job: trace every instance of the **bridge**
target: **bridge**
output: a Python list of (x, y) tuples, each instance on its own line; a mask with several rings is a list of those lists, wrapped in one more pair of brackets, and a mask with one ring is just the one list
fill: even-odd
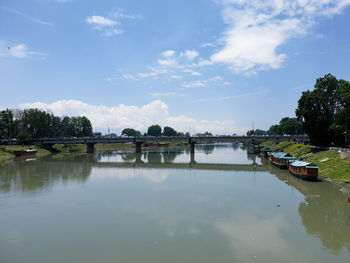
[[(85, 144), (87, 147), (87, 153), (92, 153), (95, 151), (94, 144), (100, 144), (129, 143), (135, 144), (136, 153), (141, 153), (141, 148), (143, 144), (152, 142), (153, 143), (168, 142), (185, 143), (190, 145), (190, 152), (194, 154), (195, 148), (195, 144), (205, 143), (226, 142), (244, 142), (250, 145), (257, 144), (267, 141), (282, 142), (288, 142), (309, 143), (309, 137), (305, 135), (275, 135), (273, 136), (203, 136), (181, 137), (169, 137), (165, 136), (153, 137), (152, 136), (136, 137), (101, 138), (87, 137), (77, 138), (42, 138), (30, 140), (27, 144), (30, 145), (41, 144), (45, 149), (52, 150), (53, 145), (58, 144), (72, 144), (70, 145)], [(15, 140), (0, 140), (1, 145), (21, 145), (22, 142)]]

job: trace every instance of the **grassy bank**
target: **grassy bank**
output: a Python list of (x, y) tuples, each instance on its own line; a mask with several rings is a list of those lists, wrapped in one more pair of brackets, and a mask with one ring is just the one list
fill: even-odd
[(320, 150), (317, 148), (307, 145), (292, 143), (288, 142), (284, 142), (277, 144), (270, 142), (266, 142), (261, 144), (262, 145), (270, 148), (276, 150), (283, 150), (283, 151), (291, 154), (297, 158), (302, 158), (306, 161), (311, 162), (319, 166), (319, 173), (320, 175), (342, 183), (349, 182), (350, 180), (350, 159), (341, 159), (339, 151), (333, 150)]

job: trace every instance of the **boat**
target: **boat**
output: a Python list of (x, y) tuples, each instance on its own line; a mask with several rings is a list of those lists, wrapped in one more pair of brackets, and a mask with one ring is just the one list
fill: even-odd
[(272, 163), (273, 164), (278, 167), (282, 169), (287, 169), (288, 165), (289, 162), (295, 160), (295, 157), (287, 153), (283, 152), (277, 152), (273, 153), (269, 156)]
[(17, 156), (31, 156), (36, 154), (37, 153), (37, 149), (31, 148), (32, 149), (18, 150), (13, 151), (13, 153)]
[(268, 157), (268, 153), (271, 152), (275, 151), (271, 149), (266, 147), (262, 147), (264, 148), (260, 149), (260, 155), (267, 158)]
[(297, 161), (292, 161), (288, 163), (288, 168), (291, 173), (296, 176), (303, 179), (308, 180), (314, 180), (317, 178), (318, 174), (318, 166), (314, 164), (300, 160), (295, 160)]

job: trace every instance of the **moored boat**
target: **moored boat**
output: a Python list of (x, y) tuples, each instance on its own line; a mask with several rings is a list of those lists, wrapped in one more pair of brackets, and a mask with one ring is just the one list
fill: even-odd
[(275, 151), (271, 149), (266, 147), (262, 147), (264, 148), (260, 149), (260, 155), (267, 158), (268, 157), (268, 153), (271, 152)]
[(270, 155), (270, 159), (272, 163), (273, 164), (277, 166), (282, 169), (287, 169), (288, 165), (288, 163), (296, 159), (295, 158), (295, 157), (287, 153), (283, 152), (275, 152), (277, 153), (273, 153)]
[(318, 166), (314, 164), (307, 162), (302, 161), (298, 161), (289, 162), (288, 164), (288, 168), (291, 173), (296, 176), (303, 179), (308, 180), (314, 180), (317, 178), (318, 174)]
[(31, 156), (36, 154), (37, 153), (37, 149), (27, 149), (23, 150), (16, 150), (12, 152), (17, 156)]

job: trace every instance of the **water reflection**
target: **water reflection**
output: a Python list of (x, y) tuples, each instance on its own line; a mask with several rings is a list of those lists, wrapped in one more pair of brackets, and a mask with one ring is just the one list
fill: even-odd
[(46, 189), (58, 182), (85, 182), (91, 174), (91, 165), (88, 164), (91, 162), (91, 156), (86, 155), (82, 156), (78, 156), (74, 158), (64, 158), (58, 161), (52, 158), (41, 158), (37, 160), (29, 162), (21, 160), (21, 162), (15, 162), (11, 164), (0, 166), (0, 191), (3, 192), (20, 191), (25, 192), (36, 191), (40, 189)]
[[(348, 187), (341, 188), (338, 186), (325, 181), (313, 182), (302, 180), (291, 175), (286, 171), (281, 170), (268, 163), (266, 163), (270, 168), (270, 172), (275, 175), (280, 180), (284, 182), (300, 192), (304, 197), (304, 201), (299, 204), (298, 212), (301, 217), (304, 226), (308, 234), (314, 235), (319, 238), (325, 248), (329, 249), (332, 253), (337, 254), (344, 248), (350, 252), (350, 206), (347, 201), (348, 196), (350, 196), (350, 192)], [(264, 164), (266, 159), (262, 160)]]
[[(98, 234), (90, 236), (92, 229), (97, 229), (108, 243), (101, 242), (101, 248), (116, 243), (121, 255), (125, 247), (145, 252), (134, 260), (139, 262), (143, 256), (147, 259), (162, 262), (167, 258), (169, 262), (173, 261), (171, 255), (181, 251), (189, 257), (182, 261), (193, 262), (203, 255), (202, 262), (208, 261), (225, 262), (233, 261), (246, 262), (262, 258), (261, 262), (326, 262), (331, 260), (346, 262), (350, 252), (350, 209), (346, 199), (350, 194), (345, 187), (341, 192), (339, 187), (326, 182), (313, 183), (301, 180), (271, 165), (267, 160), (256, 155), (249, 155), (236, 145), (196, 145), (196, 162), (190, 161), (188, 149), (184, 148), (146, 151), (140, 154), (113, 152), (98, 152), (94, 155), (87, 155), (58, 158), (51, 156), (33, 161), (21, 161), (11, 164), (0, 166), (0, 209), (11, 203), (12, 193), (29, 193), (34, 197), (36, 192), (44, 192), (43, 199), (53, 199), (54, 207), (47, 206), (39, 212), (46, 215), (46, 208), (58, 218), (62, 212), (68, 215), (65, 227), (84, 239), (79, 241), (93, 240)], [(20, 243), (20, 236), (25, 237), (23, 228), (11, 229), (3, 228), (4, 236), (8, 237), (6, 243)], [(70, 194), (70, 203), (80, 203), (75, 207), (67, 207), (65, 201), (58, 207), (54, 195), (59, 200)], [(67, 187), (75, 183), (83, 183), (85, 188), (68, 192)], [(18, 207), (18, 211), (25, 209), (29, 215), (32, 207), (27, 208), (26, 204)], [(162, 260), (153, 258), (160, 251), (165, 254)], [(230, 161), (227, 163), (207, 163), (202, 160), (221, 161)], [(64, 185), (62, 192), (55, 193), (55, 186)], [(42, 220), (37, 226), (39, 230), (49, 220)], [(11, 217), (0, 220), (2, 224), (11, 221)], [(5, 242), (0, 236), (0, 253)], [(277, 208), (275, 199), (283, 203), (281, 208)], [(319, 242), (327, 252), (318, 251)], [(79, 223), (72, 224), (71, 215)], [(37, 217), (37, 210), (34, 209), (33, 218)], [(90, 249), (94, 250), (98, 244), (94, 244)], [(124, 262), (133, 261), (125, 258)], [(26, 199), (18, 199), (23, 203)], [(253, 175), (256, 180), (252, 183)], [(167, 255), (164, 251), (172, 252)]]

